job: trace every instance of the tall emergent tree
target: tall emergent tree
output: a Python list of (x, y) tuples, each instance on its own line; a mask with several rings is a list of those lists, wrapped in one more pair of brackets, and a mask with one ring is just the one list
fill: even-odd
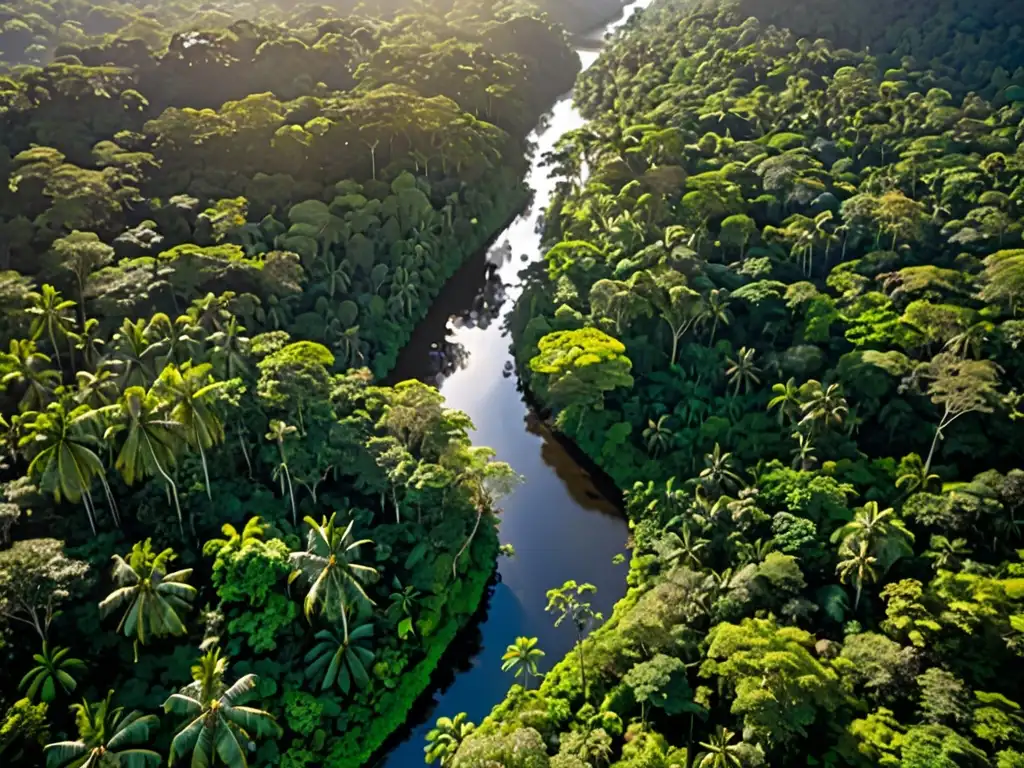
[(938, 443), (944, 436), (944, 432), (950, 425), (963, 416), (972, 413), (990, 413), (994, 410), (999, 379), (998, 366), (990, 360), (978, 360), (962, 359), (952, 353), (944, 352), (937, 355), (929, 362), (921, 366), (914, 375), (928, 382), (926, 392), (933, 403), (941, 409), (940, 418), (923, 469), (925, 477), (929, 473)]
[(35, 631), (41, 642), (46, 642), (50, 625), (60, 605), (70, 597), (72, 587), (81, 585), (89, 570), (87, 563), (69, 558), (64, 553), (64, 543), (54, 539), (27, 539), (17, 541), (9, 548), (0, 550), (0, 617), (27, 625)]
[(535, 677), (540, 676), (537, 667), (538, 660), (545, 655), (543, 651), (536, 647), (538, 642), (538, 638), (517, 637), (515, 643), (509, 645), (502, 657), (502, 671), (514, 670), (515, 678), (522, 676), (524, 680), (523, 688), (529, 691), (529, 681), (531, 675)]
[(528, 362), (532, 371), (546, 376), (546, 387), (553, 401), (563, 409), (576, 411), (579, 421), (577, 431), (588, 408), (603, 409), (605, 392), (621, 387), (633, 387), (633, 378), (630, 374), (632, 363), (625, 355), (625, 346), (616, 339), (595, 328), (586, 328), (578, 330), (553, 332), (543, 337), (538, 344), (539, 354)]
[(575, 632), (575, 643), (580, 665), (581, 683), (584, 701), (587, 697), (587, 684), (583, 641), (589, 630), (604, 620), (602, 613), (594, 611), (591, 603), (583, 599), (585, 596), (596, 593), (596, 587), (590, 583), (579, 584), (574, 580), (568, 580), (561, 587), (548, 590), (546, 594), (548, 601), (545, 611), (557, 615), (554, 624), (558, 628), (566, 619), (570, 622)]

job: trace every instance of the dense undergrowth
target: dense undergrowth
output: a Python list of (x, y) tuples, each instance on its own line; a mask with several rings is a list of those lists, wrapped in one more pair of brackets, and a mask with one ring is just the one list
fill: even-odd
[(590, 123), (564, 137), (550, 160), (562, 183), (546, 219), (547, 259), (525, 275), (526, 288), (511, 321), (516, 354), (529, 389), (555, 413), (556, 424), (626, 489), (634, 542), (628, 593), (611, 618), (529, 692), (517, 685), (479, 728), (442, 721), (432, 737), (433, 753), (449, 766), (670, 768), (777, 765), (949, 767), (1024, 765), (1021, 658), (1024, 653), (1024, 473), (1020, 470), (1024, 260), (1024, 71), (1020, 57), (1021, 5), (1000, 3), (685, 2), (665, 0), (626, 27), (577, 85), (576, 98)]
[(469, 444), (470, 421), (424, 384), (377, 385), (448, 276), (522, 206), (526, 133), (579, 69), (564, 32), (528, 6), (441, 3), (410, 8), (170, 4), (144, 8), (115, 2), (107, 6), (34, 3), (0, 7), (0, 308), (0, 654), (0, 764), (13, 766), (154, 765), (360, 766), (403, 721), (452, 639), (478, 608), (498, 552), (494, 505), (518, 478), (487, 449)]

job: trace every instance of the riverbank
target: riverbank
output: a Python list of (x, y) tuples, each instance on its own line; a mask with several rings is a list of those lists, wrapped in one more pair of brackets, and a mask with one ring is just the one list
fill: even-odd
[[(495, 573), (498, 554), (498, 540), (494, 526), (487, 526), (478, 533), (479, 542), (471, 548), (474, 556), (465, 588), (469, 604), (475, 606), (474, 610), (451, 619), (433, 634), (433, 638), (425, 657), (413, 668), (404, 672), (397, 688), (385, 692), (376, 703), (378, 715), (366, 731), (354, 730), (347, 733), (330, 753), (328, 765), (332, 768), (355, 768), (374, 763), (374, 758), (402, 727), (424, 692), (433, 684), (441, 661), (451, 652), (454, 643), (461, 632), (475, 621), (486, 604), (486, 593)], [(493, 564), (491, 568), (485, 567), (487, 563)]]

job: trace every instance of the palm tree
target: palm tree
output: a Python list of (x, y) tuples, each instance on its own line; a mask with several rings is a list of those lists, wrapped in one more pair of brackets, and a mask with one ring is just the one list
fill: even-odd
[(870, 555), (870, 544), (865, 538), (855, 542), (845, 541), (840, 549), (839, 554), (841, 558), (845, 558), (838, 564), (836, 570), (840, 577), (840, 581), (845, 584), (852, 583), (856, 591), (855, 596), (854, 611), (857, 610), (863, 587), (867, 583), (877, 582), (878, 574), (876, 567), (877, 559)]
[(770, 553), (774, 551), (776, 545), (774, 539), (766, 539), (759, 538), (750, 543), (745, 542), (741, 537), (740, 542), (740, 552), (741, 564), (753, 563), (757, 564), (763, 562)]
[(9, 421), (0, 413), (0, 458), (4, 458), (14, 462), (18, 460), (19, 454), (19, 445), (26, 433), (28, 424), (37, 416), (32, 410), (25, 413), (13, 414)]
[(264, 327), (273, 330), (281, 330), (286, 326), (291, 316), (291, 307), (294, 303), (294, 297), (281, 298), (272, 295), (266, 298), (265, 304), (257, 309), (256, 318)]
[(761, 380), (758, 375), (760, 370), (754, 361), (755, 357), (755, 351), (743, 346), (739, 351), (736, 359), (728, 358), (729, 367), (725, 370), (731, 384), (734, 388), (733, 395), (738, 395), (741, 389), (746, 393), (752, 388), (760, 384)]
[(242, 706), (238, 703), (254, 690), (258, 681), (257, 675), (245, 675), (228, 688), (224, 681), (228, 663), (218, 647), (205, 653), (192, 668), (193, 682), (168, 698), (164, 704), (165, 712), (186, 716), (187, 720), (172, 739), (168, 763), (172, 766), (179, 757), (192, 753), (192, 766), (211, 766), (215, 755), (229, 768), (246, 768), (245, 751), (255, 737), (280, 736), (281, 730), (272, 715), (260, 709)]
[(386, 612), (390, 617), (398, 619), (398, 636), (404, 640), (409, 634), (415, 634), (413, 619), (414, 609), (420, 598), (420, 592), (413, 585), (402, 586), (398, 576), (394, 576), (392, 584), (393, 590), (389, 596), (389, 605)]
[(694, 764), (695, 768), (742, 768), (743, 764), (740, 754), (740, 744), (731, 744), (736, 734), (723, 726), (717, 726), (715, 734), (711, 736), (709, 742), (699, 742), (705, 751), (697, 754)]
[(276, 443), (281, 461), (274, 473), (282, 478), (282, 493), (286, 484), (287, 485), (292, 511), (292, 519), (293, 525), (297, 526), (298, 522), (297, 515), (297, 509), (290, 472), (288, 465), (285, 444), (287, 437), (298, 432), (296, 426), (288, 425), (280, 420), (272, 420), (269, 425), (269, 430), (264, 437)]
[(188, 364), (182, 369), (172, 364), (164, 368), (153, 389), (170, 407), (170, 420), (182, 426), (187, 444), (199, 452), (203, 469), (207, 497), (211, 498), (209, 474), (205, 451), (224, 440), (225, 434), (222, 421), (213, 406), (218, 396), (227, 386), (226, 382), (214, 381), (211, 375), (212, 365), (206, 363), (193, 366)]
[(85, 669), (87, 665), (79, 659), (68, 656), (70, 649), (58, 647), (51, 650), (44, 639), (41, 653), (33, 654), (36, 665), (20, 680), (19, 687), (30, 701), (35, 701), (38, 695), (42, 702), (52, 702), (56, 696), (58, 687), (68, 694), (76, 689), (77, 682), (70, 672)]
[(38, 483), (40, 490), (52, 494), (57, 502), (83, 503), (92, 532), (96, 534), (95, 504), (90, 493), (93, 483), (98, 478), (103, 486), (114, 520), (118, 522), (116, 506), (105, 476), (106, 469), (103, 462), (90, 445), (95, 441), (82, 427), (92, 414), (88, 406), (80, 406), (68, 412), (63, 401), (49, 404), (44, 412), (35, 414), (33, 420), (26, 425), (26, 433), (19, 444), (27, 456), (31, 456), (28, 472)]
[(672, 564), (681, 562), (688, 566), (699, 569), (702, 565), (702, 556), (710, 541), (706, 539), (693, 536), (691, 527), (687, 524), (683, 524), (680, 536), (671, 531), (666, 536), (666, 544), (670, 547), (665, 556), (666, 561)]
[(345, 329), (336, 337), (332, 346), (339, 354), (341, 366), (346, 368), (363, 361), (364, 357), (361, 347), (362, 341), (360, 337), (360, 326), (356, 325)]
[(89, 318), (83, 322), (81, 329), (72, 336), (75, 348), (81, 353), (81, 357), (87, 368), (95, 369), (99, 362), (103, 348), (106, 344), (106, 340), (102, 337), (100, 324), (97, 319)]
[(793, 457), (792, 465), (794, 469), (808, 470), (812, 468), (817, 460), (817, 456), (815, 452), (816, 447), (813, 441), (813, 437), (799, 432), (793, 432), (792, 437), (797, 441), (797, 447), (790, 452)]
[(122, 387), (149, 387), (154, 377), (153, 360), (161, 350), (151, 343), (148, 322), (142, 319), (135, 321), (125, 319), (120, 328), (113, 336), (111, 340), (113, 350), (110, 360), (118, 366)]
[(937, 474), (931, 473), (926, 470), (924, 462), (918, 454), (910, 454), (901, 461), (904, 471), (897, 479), (895, 484), (897, 488), (903, 488), (908, 495), (917, 491), (928, 492), (930, 488), (934, 488), (941, 484), (941, 479)]
[(742, 484), (742, 480), (733, 469), (733, 463), (731, 453), (722, 451), (720, 445), (716, 443), (712, 453), (706, 454), (704, 458), (705, 468), (700, 472), (699, 477), (701, 483), (719, 494), (731, 487), (736, 487)]
[(314, 270), (318, 280), (326, 286), (328, 296), (333, 300), (337, 294), (345, 294), (351, 289), (353, 267), (347, 258), (339, 261), (333, 249), (327, 249), (325, 253), (321, 254), (316, 263)]
[(785, 384), (779, 383), (773, 385), (772, 392), (774, 396), (768, 403), (768, 410), (778, 409), (778, 425), (783, 426), (786, 422), (795, 423), (799, 418), (801, 407), (800, 390), (792, 377)]
[(529, 690), (529, 684), (530, 676), (538, 677), (537, 661), (545, 655), (543, 651), (536, 647), (538, 642), (536, 637), (529, 638), (520, 636), (516, 638), (515, 643), (508, 645), (506, 651), (502, 657), (502, 671), (515, 670), (514, 675), (515, 679), (522, 676), (524, 680), (524, 690)]
[(414, 304), (418, 299), (418, 288), (412, 280), (409, 271), (401, 267), (397, 267), (392, 279), (391, 290), (391, 299), (395, 302), (406, 317), (412, 317)]
[(831, 384), (825, 389), (818, 381), (812, 380), (805, 385), (808, 393), (801, 407), (802, 415), (801, 424), (809, 424), (813, 430), (819, 427), (826, 431), (833, 427), (841, 427), (848, 410), (847, 403), (838, 384)]
[(729, 309), (730, 301), (728, 297), (728, 292), (723, 289), (716, 288), (711, 290), (700, 309), (697, 321), (697, 325), (702, 327), (707, 324), (711, 324), (708, 347), (713, 346), (716, 333), (719, 325), (729, 325), (733, 316)]
[(951, 540), (941, 535), (933, 535), (930, 540), (930, 548), (923, 555), (932, 561), (935, 570), (959, 570), (962, 560), (969, 558), (972, 552), (966, 539), (958, 538)]
[(51, 358), (38, 350), (35, 342), (31, 340), (11, 340), (8, 352), (0, 354), (0, 382), (5, 390), (12, 385), (24, 390), (18, 407), (22, 411), (41, 410), (52, 398), (54, 390), (61, 380), (61, 374), (49, 367)]
[(442, 768), (448, 768), (452, 763), (460, 745), (475, 729), (475, 725), (467, 720), (467, 713), (461, 711), (454, 718), (442, 717), (437, 720), (434, 728), (429, 731), (426, 737), (427, 744), (424, 748), (426, 764), (432, 764), (437, 760)]
[(305, 674), (308, 680), (321, 679), (320, 690), (326, 690), (337, 684), (345, 695), (349, 692), (353, 683), (359, 688), (364, 688), (369, 682), (368, 670), (375, 654), (366, 645), (373, 636), (373, 624), (369, 622), (352, 626), (347, 638), (332, 629), (320, 630), (313, 638), (319, 642), (306, 655), (304, 660), (308, 665)]
[(105, 617), (122, 607), (127, 606), (118, 628), (125, 636), (134, 638), (136, 659), (138, 655), (138, 644), (145, 644), (154, 637), (186, 634), (186, 628), (180, 614), (191, 609), (197, 590), (187, 583), (193, 569), (184, 569), (168, 573), (167, 566), (176, 556), (170, 548), (154, 554), (151, 539), (134, 545), (126, 560), (119, 555), (114, 555), (113, 581), (118, 587), (99, 604), (101, 615)]
[(353, 519), (343, 531), (336, 524), (337, 513), (333, 513), (319, 523), (309, 516), (304, 519), (309, 528), (306, 550), (292, 553), (288, 559), (295, 569), (289, 578), (289, 583), (301, 577), (310, 585), (304, 601), (304, 610), (307, 620), (312, 620), (313, 611), (318, 608), (331, 621), (342, 619), (345, 640), (349, 638), (348, 617), (350, 599), (362, 599), (373, 606), (374, 602), (361, 585), (378, 574), (375, 568), (355, 562), (361, 546), (374, 544), (368, 539), (352, 541)]
[(129, 485), (150, 476), (159, 475), (172, 495), (182, 536), (184, 532), (183, 518), (176, 486), (168, 471), (175, 464), (182, 426), (179, 422), (164, 417), (161, 400), (151, 392), (147, 393), (142, 387), (134, 386), (125, 390), (117, 403), (99, 409), (91, 413), (110, 422), (103, 439), (108, 440), (123, 430), (127, 433), (116, 460), (115, 466)]
[(137, 747), (149, 740), (151, 729), (158, 727), (158, 718), (154, 715), (145, 715), (135, 710), (124, 716), (122, 707), (112, 708), (113, 689), (99, 704), (91, 704), (87, 701), (72, 706), (79, 738), (75, 741), (56, 742), (45, 746), (46, 768), (106, 768), (113, 765), (122, 768), (144, 768), (161, 765), (162, 757), (158, 752)]
[(40, 292), (30, 292), (26, 296), (30, 304), (25, 310), (32, 318), (30, 333), (32, 339), (36, 340), (45, 335), (50, 342), (59, 372), (63, 376), (58, 339), (69, 341), (74, 328), (75, 320), (74, 312), (75, 302), (64, 298), (52, 285), (44, 284)]
[(225, 327), (225, 323), (231, 319), (232, 314), (228, 306), (231, 296), (227, 294), (218, 296), (209, 291), (205, 296), (193, 300), (186, 313), (192, 323), (208, 333), (221, 330)]
[(902, 554), (914, 554), (910, 544), (915, 538), (892, 508), (880, 510), (877, 501), (871, 500), (855, 511), (854, 519), (836, 530), (831, 537), (831, 542), (841, 542), (850, 545), (862, 540), (867, 542), (870, 550), (881, 558), (883, 567), (887, 567)]
[(241, 376), (247, 369), (247, 354), (249, 338), (243, 335), (246, 330), (245, 326), (241, 325), (236, 317), (232, 315), (223, 329), (210, 335), (208, 341), (213, 347), (211, 354), (211, 358), (219, 377), (227, 380)]
[(671, 416), (661, 415), (657, 421), (649, 420), (648, 427), (644, 429), (642, 435), (648, 451), (652, 458), (656, 458), (671, 447), (674, 437), (674, 432), (668, 425)]
[(77, 390), (74, 396), (77, 402), (94, 408), (98, 408), (113, 404), (120, 395), (120, 387), (115, 373), (109, 366), (102, 366), (94, 372), (80, 371), (76, 373)]
[(152, 317), (148, 325), (147, 332), (151, 339), (155, 356), (161, 366), (181, 365), (192, 358), (192, 352), (198, 347), (201, 330), (188, 315), (181, 315), (172, 321), (166, 313), (158, 313)]

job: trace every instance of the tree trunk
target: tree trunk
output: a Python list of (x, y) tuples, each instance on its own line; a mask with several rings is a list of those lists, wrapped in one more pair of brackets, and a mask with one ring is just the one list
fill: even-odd
[(150, 437), (146, 433), (146, 441), (155, 465), (160, 475), (167, 485), (172, 494), (179, 523), (180, 532), (183, 540), (185, 539), (183, 520), (179, 499), (174, 481), (165, 471), (155, 453)]
[(201, 462), (204, 474), (205, 485), (206, 492), (208, 499), (212, 500), (212, 497), (210, 489), (210, 481), (207, 462), (204, 449), (203, 448), (201, 436), (199, 434), (198, 425), (194, 429), (197, 444), (201, 458)]
[(89, 495), (87, 490), (83, 492), (82, 497), (83, 505), (86, 509), (88, 521), (90, 525), (92, 533), (95, 537), (97, 535), (97, 531), (93, 509)]
[(116, 527), (120, 528), (121, 524), (118, 507), (108, 483), (102, 473), (99, 476), (100, 481), (105, 493), (111, 512), (112, 518)]
[(28, 611), (31, 618), (31, 624), (35, 629), (44, 644), (47, 640), (45, 627), (40, 622), (36, 609), (31, 609)]
[(580, 661), (581, 676), (581, 680), (583, 692), (584, 703), (587, 703), (587, 686), (585, 668), (584, 652), (582, 645), (583, 639), (581, 633), (577, 630), (577, 648)]
[(687, 746), (686, 768), (688, 768), (692, 765), (693, 745), (694, 714), (691, 710)]
[(717, 314), (713, 322), (712, 328), (708, 345), (709, 349), (713, 346), (719, 320)]
[(240, 430), (237, 434), (244, 458), (248, 468), (248, 475), (251, 480), (253, 476), (252, 467), (250, 458), (241, 432)]
[(51, 327), (48, 335), (53, 349), (54, 357), (63, 383), (63, 367), (60, 358), (60, 351), (56, 343), (55, 336)]
[(76, 281), (78, 285), (78, 312), (82, 329), (84, 330), (87, 319), (87, 314), (85, 309), (84, 290), (84, 283), (80, 276), (76, 274)]
[(928, 459), (925, 460), (925, 476), (928, 477), (928, 472), (932, 467), (932, 461), (935, 457), (935, 451), (936, 447), (939, 443), (939, 439), (942, 434), (942, 424), (940, 421), (938, 426), (935, 429), (935, 435), (932, 439), (932, 445), (928, 451)]
[(289, 469), (288, 469), (287, 464), (283, 463), (282, 465), (286, 478), (292, 511), (293, 525), (297, 527), (297, 509), (295, 501), (293, 487)]
[(457, 554), (453, 562), (453, 581), (457, 576), (457, 568), (458, 562), (464, 552), (467, 550), (476, 534), (483, 515), (483, 509), (479, 505), (477, 508), (477, 516), (472, 530), (469, 536), (464, 543)]

